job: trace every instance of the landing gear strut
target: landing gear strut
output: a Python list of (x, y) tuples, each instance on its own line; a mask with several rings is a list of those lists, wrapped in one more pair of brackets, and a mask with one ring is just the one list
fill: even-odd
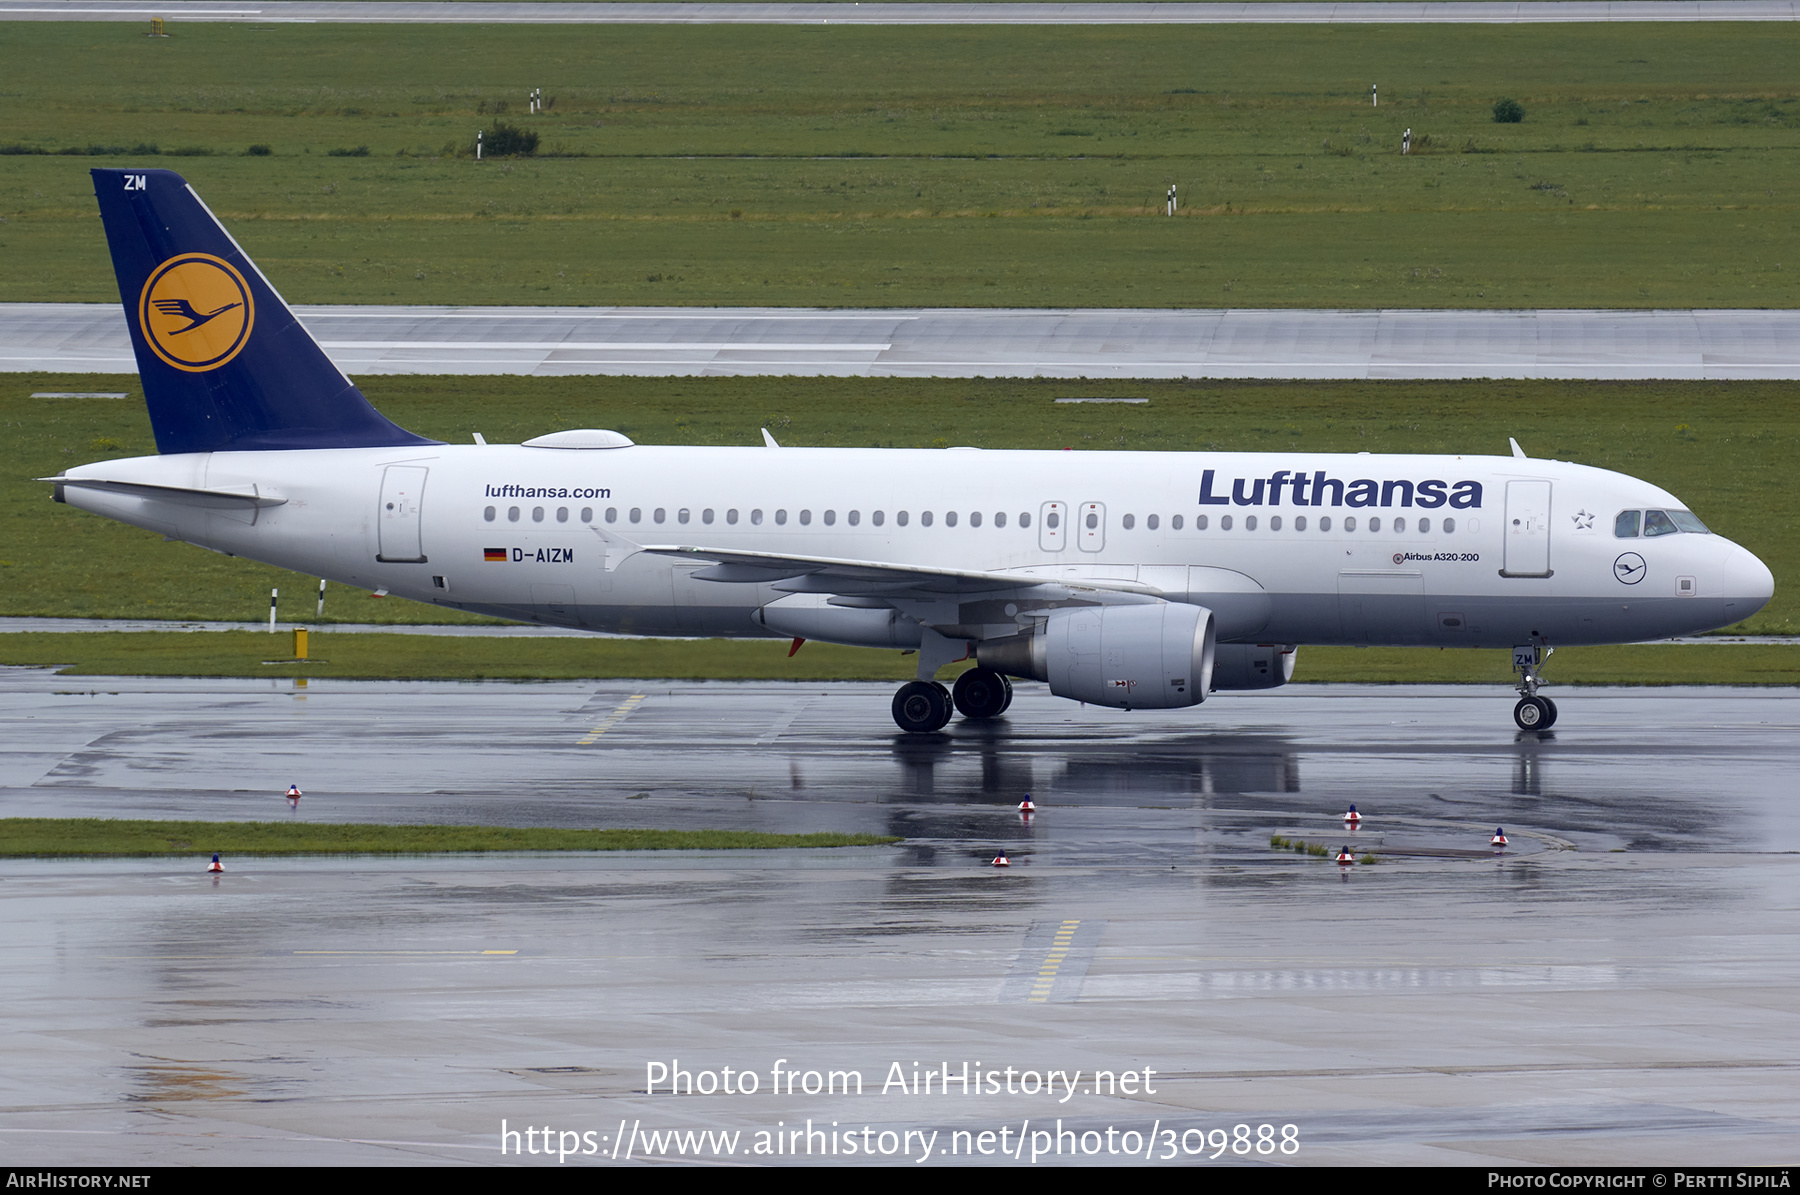
[(1513, 650), (1513, 665), (1520, 697), (1513, 714), (1517, 727), (1527, 731), (1541, 731), (1549, 729), (1556, 721), (1558, 713), (1555, 703), (1551, 700), (1537, 695), (1542, 665), (1555, 650), (1538, 644), (1516, 646)]

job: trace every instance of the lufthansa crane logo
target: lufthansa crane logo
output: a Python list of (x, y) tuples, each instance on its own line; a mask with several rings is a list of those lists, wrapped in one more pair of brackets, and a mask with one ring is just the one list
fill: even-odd
[(1638, 584), (1646, 574), (1646, 563), (1640, 555), (1628, 552), (1615, 559), (1614, 568), (1616, 578), (1624, 584)]
[(187, 253), (168, 259), (152, 272), (143, 289), (137, 315), (146, 340), (158, 357), (170, 366), (188, 372), (205, 372), (226, 364), (240, 352), (251, 334), (255, 304), (243, 275), (226, 261), (208, 254)]

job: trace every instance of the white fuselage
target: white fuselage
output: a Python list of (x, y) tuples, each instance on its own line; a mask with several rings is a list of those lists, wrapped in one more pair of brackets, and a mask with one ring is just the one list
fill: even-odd
[[(1680, 500), (1650, 484), (1593, 467), (1520, 457), (679, 447), (445, 446), (196, 454), (109, 461), (67, 471), (133, 489), (65, 488), (69, 503), (167, 536), (324, 578), (436, 604), (523, 620), (642, 635), (765, 636), (791, 633), (793, 623), (757, 616), (774, 602), (824, 607), (824, 599), (763, 583), (695, 579), (699, 563), (634, 550), (640, 546), (681, 546), (1127, 584), (1142, 592), (1219, 609), (1219, 640), (1291, 644), (1560, 645), (1627, 642), (1720, 628), (1759, 610), (1772, 593), (1772, 575), (1751, 553), (1717, 535), (1692, 532), (1625, 539), (1614, 534), (1621, 510), (1684, 509)], [(871, 638), (854, 623), (804, 622), (817, 638), (892, 647), (892, 631)], [(973, 636), (1006, 633), (993, 613), (961, 618), (951, 609), (940, 621)]]

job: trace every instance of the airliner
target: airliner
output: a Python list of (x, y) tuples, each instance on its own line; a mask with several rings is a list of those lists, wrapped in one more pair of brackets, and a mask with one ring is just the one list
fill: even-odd
[[(1134, 711), (1194, 707), (1214, 691), (1276, 688), (1292, 677), (1298, 644), (1511, 648), (1518, 696), (1513, 718), (1523, 732), (1547, 731), (1558, 708), (1538, 691), (1546, 658), (1557, 646), (1632, 642), (1707, 631), (1745, 620), (1773, 597), (1772, 572), (1748, 550), (1713, 533), (1668, 491), (1613, 471), (1530, 457), (1513, 441), (1509, 455), (823, 449), (780, 446), (765, 428), (760, 447), (641, 446), (613, 430), (559, 429), (515, 445), (438, 443), (390, 423), (336, 367), (193, 189), (169, 170), (92, 170), (159, 455), (86, 464), (49, 479), (56, 500), (179, 540), (384, 594), (510, 619), (632, 635), (812, 640), (917, 653), (917, 674), (892, 699), (896, 725), (915, 734), (1004, 714), (1019, 678), (1074, 701)], [(971, 659), (951, 690), (935, 679), (943, 667)]]

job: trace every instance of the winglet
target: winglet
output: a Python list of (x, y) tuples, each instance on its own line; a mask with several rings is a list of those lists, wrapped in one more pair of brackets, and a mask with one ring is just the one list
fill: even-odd
[(1509, 437), (1509, 442), (1513, 457), (1520, 460), (1529, 459), (1515, 438)]
[(781, 447), (766, 427), (761, 429), (764, 442), (766, 447), (773, 448)]

